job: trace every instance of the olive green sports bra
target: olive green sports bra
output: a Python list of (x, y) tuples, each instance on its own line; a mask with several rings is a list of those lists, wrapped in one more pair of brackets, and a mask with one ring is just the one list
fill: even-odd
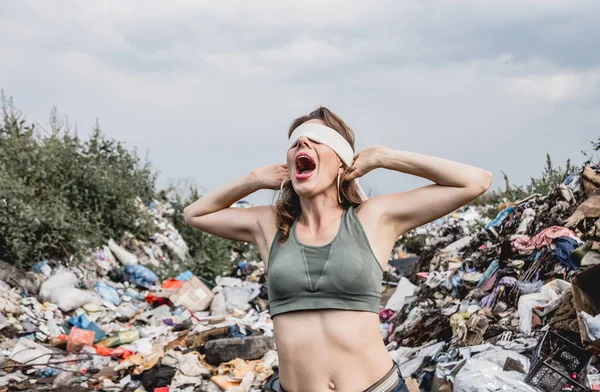
[(276, 234), (271, 247), (268, 264), (268, 294), (271, 317), (283, 313), (298, 310), (333, 309), (355, 310), (379, 313), (379, 307), (383, 271), (371, 248), (362, 225), (357, 217), (354, 207), (344, 210), (338, 232), (334, 239), (328, 244), (320, 246), (303, 245), (296, 236), (296, 219), (290, 230), (290, 236), (283, 244), (279, 244), (280, 231)]

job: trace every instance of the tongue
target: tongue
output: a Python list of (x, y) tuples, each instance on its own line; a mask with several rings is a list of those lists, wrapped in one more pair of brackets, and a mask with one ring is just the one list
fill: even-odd
[(301, 174), (310, 172), (314, 170), (315, 169), (315, 165), (310, 159), (304, 158), (300, 158), (298, 162), (298, 170)]

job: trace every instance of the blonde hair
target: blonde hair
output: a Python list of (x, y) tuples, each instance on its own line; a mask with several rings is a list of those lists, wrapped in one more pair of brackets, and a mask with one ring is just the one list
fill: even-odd
[[(290, 229), (294, 221), (300, 214), (300, 204), (299, 197), (295, 192), (290, 181), (286, 181), (282, 192), (279, 199), (276, 203), (276, 223), (280, 233), (279, 243), (284, 243), (289, 237)], [(321, 106), (307, 115), (302, 116), (294, 120), (291, 125), (288, 134), (288, 138), (298, 126), (309, 120), (316, 119), (323, 121), (325, 125), (335, 130), (345, 138), (354, 150), (355, 135), (351, 128), (338, 116), (325, 107)], [(351, 206), (358, 206), (362, 201), (356, 184), (354, 181), (349, 184), (342, 180), (340, 187), (340, 195), (342, 200), (342, 204), (345, 208)]]

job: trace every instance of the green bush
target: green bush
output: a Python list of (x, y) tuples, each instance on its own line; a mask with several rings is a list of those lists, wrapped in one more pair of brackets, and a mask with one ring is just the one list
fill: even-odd
[(0, 258), (15, 265), (28, 266), (43, 258), (64, 258), (79, 254), (104, 243), (111, 237), (118, 239), (126, 230), (138, 235), (147, 235), (151, 221), (140, 209), (136, 198), (149, 202), (154, 196), (156, 176), (148, 162), (142, 162), (135, 151), (129, 151), (120, 143), (104, 136), (97, 125), (88, 140), (83, 140), (57, 117), (54, 110), (50, 120), (50, 130), (43, 132), (35, 128), (10, 101), (2, 95), (2, 116), (0, 124)]
[[(541, 175), (536, 178), (531, 177), (529, 184), (522, 186), (511, 184), (507, 174), (503, 172), (503, 177), (505, 184), (503, 189), (487, 192), (471, 203), (473, 205), (496, 205), (507, 202), (514, 202), (525, 198), (533, 194), (539, 194), (546, 196), (551, 192), (569, 175), (579, 169), (571, 164), (570, 160), (567, 161), (564, 167), (555, 167), (548, 153), (546, 156), (546, 166)], [(488, 210), (489, 216), (495, 217), (498, 211)]]

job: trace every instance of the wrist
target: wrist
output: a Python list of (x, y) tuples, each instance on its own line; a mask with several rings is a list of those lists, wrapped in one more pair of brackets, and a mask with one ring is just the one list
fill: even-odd
[(251, 192), (257, 191), (262, 189), (264, 188), (264, 184), (260, 181), (259, 176), (253, 171), (246, 175), (244, 179), (244, 183), (250, 188)]
[(376, 159), (375, 160), (375, 168), (387, 168), (387, 162), (389, 162), (389, 159), (391, 151), (388, 147), (384, 146), (377, 146), (376, 149), (377, 153), (375, 155)]

